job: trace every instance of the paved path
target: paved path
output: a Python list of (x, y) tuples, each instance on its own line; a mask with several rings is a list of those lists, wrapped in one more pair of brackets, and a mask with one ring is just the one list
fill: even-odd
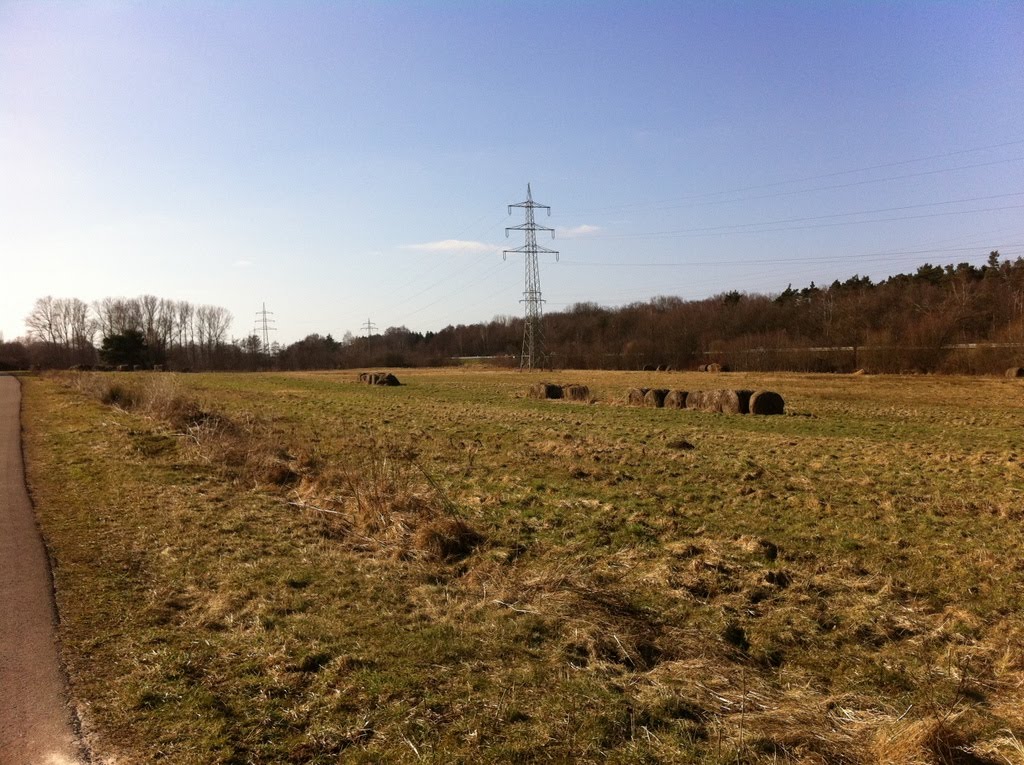
[(21, 394), (19, 381), (12, 376), (0, 375), (0, 765), (76, 765), (82, 762), (57, 653), (55, 633), (56, 616), (49, 566), (25, 484), (21, 449), (20, 408)]

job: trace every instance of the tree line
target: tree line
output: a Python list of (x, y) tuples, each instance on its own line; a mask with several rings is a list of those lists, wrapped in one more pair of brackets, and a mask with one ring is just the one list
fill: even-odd
[[(1024, 259), (1008, 260), (992, 251), (984, 265), (922, 265), (913, 273), (895, 275), (877, 283), (859, 274), (827, 286), (790, 287), (775, 296), (730, 291), (696, 302), (666, 296), (613, 309), (585, 302), (544, 317), (545, 348), (556, 367), (635, 369), (666, 367), (683, 369), (714, 362), (739, 370), (843, 371), (989, 373), (1024, 364)], [(58, 366), (95, 363), (108, 341), (134, 331), (143, 337), (149, 364), (162, 363), (177, 369), (286, 369), (433, 366), (457, 363), (468, 357), (486, 357), (489, 362), (517, 366), (522, 344), (523, 318), (500, 315), (488, 322), (447, 326), (439, 331), (422, 333), (396, 326), (370, 337), (311, 335), (268, 354), (256, 336), (228, 340), (231, 315), (224, 309), (144, 296), (131, 299), (105, 299), (88, 305), (73, 299), (41, 298), (26, 321), (29, 333), (24, 342), (0, 343), (0, 365), (12, 365), (11, 355), (22, 354), (21, 365)]]
[(133, 298), (105, 298), (88, 304), (77, 298), (56, 298), (49, 296), (38, 299), (26, 319), (26, 336), (23, 340), (0, 344), (0, 368), (91, 366), (104, 363), (149, 367), (161, 365), (182, 369), (217, 369), (229, 366), (238, 349), (228, 337), (232, 316), (226, 308), (210, 305), (194, 305), (186, 301), (162, 299), (151, 294)]
[[(847, 372), (859, 369), (880, 372), (1000, 373), (1010, 366), (1024, 366), (1024, 259), (1006, 260), (993, 250), (981, 267), (965, 263), (941, 266), (926, 263), (910, 273), (895, 275), (877, 283), (859, 274), (827, 286), (788, 287), (781, 294), (769, 295), (729, 291), (703, 300), (686, 301), (676, 297), (660, 297), (613, 309), (586, 302), (544, 316), (545, 346), (554, 367), (634, 369), (665, 367), (687, 369), (714, 362), (737, 370)], [(522, 317), (498, 316), (488, 322), (447, 327), (437, 332), (420, 333), (394, 326), (378, 336), (335, 338), (313, 334), (283, 350), (275, 362), (284, 369), (417, 366), (448, 364), (453, 360), (485, 356), (490, 363), (519, 364), (524, 326)]]

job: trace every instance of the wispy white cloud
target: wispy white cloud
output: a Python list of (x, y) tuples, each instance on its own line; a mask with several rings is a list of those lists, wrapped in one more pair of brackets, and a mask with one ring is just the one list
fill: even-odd
[(601, 227), (588, 224), (583, 224), (573, 227), (557, 229), (557, 234), (564, 238), (573, 238), (585, 236), (601, 231)]
[(498, 249), (496, 246), (479, 241), (449, 239), (439, 241), (423, 243), (403, 245), (402, 249), (413, 250), (423, 252), (449, 252), (469, 254), (492, 252)]

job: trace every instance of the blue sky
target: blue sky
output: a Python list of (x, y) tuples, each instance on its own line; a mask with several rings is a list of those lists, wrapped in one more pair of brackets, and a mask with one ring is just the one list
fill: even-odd
[(500, 254), (523, 240), (505, 237), (508, 204), (523, 200), (530, 181), (535, 199), (550, 206), (560, 260), (543, 259), (540, 279), (549, 312), (582, 300), (615, 306), (664, 294), (696, 299), (729, 290), (771, 292), (863, 273), (879, 279), (924, 263), (983, 262), (989, 250), (1024, 256), (1024, 6), (1019, 3), (472, 2), (167, 2), (0, 2), (0, 332), (14, 339), (36, 297), (158, 296), (226, 306), (235, 316), (232, 335), (248, 335), (263, 301), (275, 314), (282, 343), (313, 333), (357, 333), (365, 321), (426, 331), (522, 312), (523, 259)]

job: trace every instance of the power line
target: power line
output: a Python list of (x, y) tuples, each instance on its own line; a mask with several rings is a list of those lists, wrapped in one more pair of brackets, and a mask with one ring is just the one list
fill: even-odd
[(366, 323), (360, 327), (365, 330), (367, 337), (371, 337), (374, 331), (377, 330), (377, 326), (367, 317)]
[[(641, 232), (626, 234), (609, 234), (590, 237), (590, 239), (630, 239), (687, 238), (716, 235), (773, 233), (778, 232), (856, 225), (924, 219), (960, 215), (1022, 209), (1024, 205), (1009, 205), (996, 207), (905, 216), (900, 216), (857, 221), (843, 221), (796, 226), (777, 226), (787, 220), (740, 224), (733, 224), (715, 227), (706, 227), (650, 232)], [(837, 217), (836, 215), (828, 215), (815, 218), (807, 218), (802, 220), (816, 220)], [(842, 215), (856, 215), (865, 213), (847, 213)], [(731, 229), (749, 229), (747, 230), (729, 230)]]
[[(901, 166), (950, 157), (1024, 144), (1023, 139), (986, 146), (967, 149), (924, 157), (881, 164), (749, 186), (698, 194), (680, 198), (656, 200), (651, 202), (628, 203), (584, 210), (576, 212), (603, 212), (670, 205), (659, 209), (670, 209), (674, 206), (686, 206), (692, 202), (696, 207), (701, 200), (708, 200), (713, 197), (737, 194), (788, 185)], [(1010, 158), (985, 163), (933, 170), (920, 173), (871, 179), (832, 186), (817, 187), (781, 193), (777, 195), (768, 195), (728, 200), (711, 200), (704, 204), (716, 204), (769, 198), (780, 196), (849, 187), (849, 186), (897, 180), (924, 175), (989, 166), (1006, 162), (1020, 161), (1024, 158)]]
[[(963, 252), (976, 252), (987, 247), (987, 246), (891, 251), (841, 256), (812, 256), (804, 258), (783, 258), (739, 260), (638, 262), (595, 262), (566, 260), (561, 263), (569, 266), (596, 267), (684, 267), (722, 265), (770, 265), (781, 264), (841, 262), (852, 259), (862, 260), (885, 259), (895, 257)], [(1013, 248), (1024, 247), (1024, 243), (1010, 243), (990, 248), (1002, 252)]]

